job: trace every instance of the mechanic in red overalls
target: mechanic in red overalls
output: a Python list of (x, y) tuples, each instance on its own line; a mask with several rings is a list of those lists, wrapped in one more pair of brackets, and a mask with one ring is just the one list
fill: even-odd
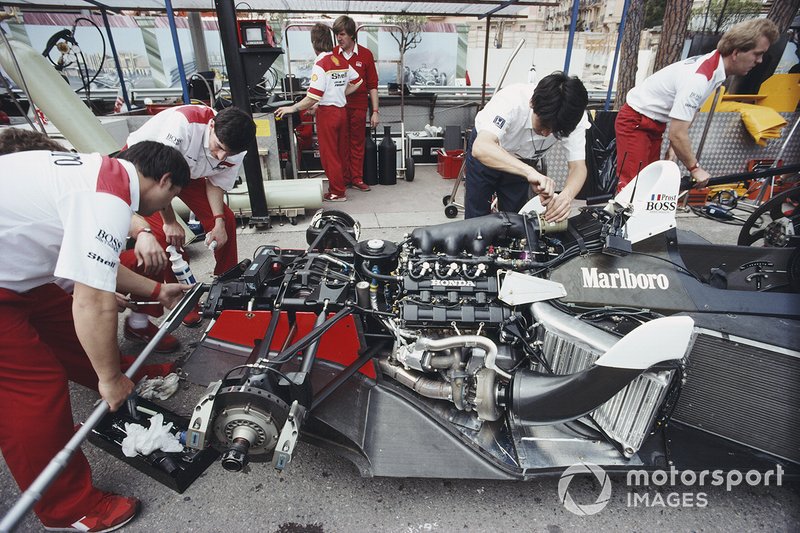
[[(128, 234), (133, 212), (147, 215), (164, 208), (189, 180), (189, 169), (179, 152), (161, 144), (147, 142), (123, 152), (115, 160), (101, 155), (42, 151), (29, 151), (0, 156), (4, 177), (0, 184), (0, 313), (0, 450), (20, 489), (25, 490), (75, 433), (67, 380), (98, 390), (113, 412), (131, 393), (134, 385), (121, 371), (117, 335), (117, 301), (114, 290), (148, 295), (171, 308), (181, 299), (185, 285), (155, 283), (119, 265), (119, 256)], [(89, 464), (79, 450), (33, 508), (46, 528), (67, 531), (106, 531), (120, 526), (136, 516), (139, 500), (101, 491), (93, 486)], [(54, 282), (58, 278), (75, 282), (72, 297)]]
[[(195, 214), (206, 232), (206, 244), (216, 243), (214, 252), (216, 261), (214, 275), (221, 274), (238, 264), (238, 250), (235, 236), (236, 222), (233, 211), (224, 204), (224, 193), (232, 189), (236, 181), (249, 143), (254, 139), (256, 126), (249, 114), (236, 107), (229, 107), (217, 113), (211, 108), (203, 105), (183, 105), (161, 111), (128, 137), (127, 144), (131, 146), (144, 140), (156, 141), (177, 148), (183, 155), (190, 168), (191, 182), (178, 196)], [(147, 218), (148, 228), (164, 248), (170, 244), (181, 250), (185, 241), (185, 232), (178, 223), (173, 208), (169, 207)], [(125, 323), (125, 336), (149, 341), (158, 330), (152, 324), (144, 322), (140, 316), (132, 315)], [(184, 324), (190, 326), (199, 325), (201, 318), (196, 308), (184, 318)], [(168, 282), (176, 281), (171, 268), (164, 268), (164, 280)]]
[(306, 95), (301, 101), (289, 106), (281, 107), (275, 111), (275, 116), (280, 119), (286, 114), (301, 111), (318, 104), (316, 114), (317, 132), (322, 165), (329, 182), (329, 190), (323, 197), (324, 201), (339, 202), (346, 201), (346, 194), (344, 176), (344, 167), (346, 163), (347, 127), (346, 97), (358, 89), (363, 82), (357, 72), (342, 59), (332, 53), (333, 44), (330, 27), (319, 23), (314, 25), (311, 31), (311, 42), (317, 56), (312, 71), (311, 82)]
[(371, 109), (369, 122), (372, 129), (379, 125), (378, 76), (373, 55), (369, 49), (356, 43), (356, 24), (352, 18), (342, 15), (335, 20), (333, 27), (339, 46), (334, 49), (334, 54), (348, 63), (362, 77), (363, 83), (356, 90), (347, 96), (347, 136), (349, 140), (346, 148), (343, 172), (346, 185), (362, 191), (369, 191), (370, 187), (363, 180), (363, 164), (366, 134), (365, 117), (370, 103)]
[(662, 138), (668, 122), (670, 126), (669, 139), (672, 150), (690, 173), (697, 187), (704, 187), (711, 175), (700, 164), (692, 149), (688, 131), (694, 116), (707, 98), (731, 75), (743, 76), (762, 61), (762, 56), (778, 38), (778, 30), (774, 23), (766, 19), (755, 19), (736, 24), (722, 36), (715, 51), (704, 55), (692, 57), (670, 65), (658, 71), (630, 90), (615, 122), (618, 175), (618, 192), (634, 178), (641, 169), (660, 158)]

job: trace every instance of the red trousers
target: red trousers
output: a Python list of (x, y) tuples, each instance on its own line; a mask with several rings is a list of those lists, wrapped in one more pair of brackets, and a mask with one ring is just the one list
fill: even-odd
[(349, 140), (345, 148), (345, 155), (344, 159), (347, 163), (344, 169), (344, 178), (345, 184), (358, 183), (363, 182), (363, 165), (366, 134), (366, 108), (354, 108), (349, 105), (345, 107), (347, 115), (347, 136)]
[(319, 105), (316, 114), (317, 133), (319, 145), (321, 162), (329, 183), (329, 192), (341, 196), (346, 196), (344, 172), (344, 167), (346, 160), (347, 134), (347, 113), (344, 107), (339, 107), (328, 105)]
[[(206, 178), (191, 179), (188, 186), (184, 187), (178, 196), (195, 214), (200, 223), (207, 232), (213, 229), (215, 222), (206, 191)], [(236, 240), (236, 219), (230, 207), (224, 206), (225, 228), (228, 238), (225, 245), (217, 248), (214, 253), (216, 262), (214, 274), (218, 276), (238, 264), (238, 252)], [(163, 229), (163, 220), (160, 211), (146, 218), (154, 235), (163, 248), (168, 247)], [(177, 281), (171, 269), (165, 268), (164, 282), (173, 283)], [(184, 258), (188, 261), (188, 254), (184, 253)]]
[(651, 119), (639, 113), (625, 103), (618, 113), (615, 123), (617, 158), (617, 170), (619, 177), (617, 188), (617, 193), (636, 176), (640, 170), (651, 163), (660, 159), (662, 139), (666, 124)]
[[(72, 298), (57, 285), (48, 284), (22, 294), (0, 288), (0, 418), (0, 449), (11, 472), (21, 490), (25, 490), (74, 434), (68, 379), (96, 390), (98, 379), (76, 335), (72, 314)], [(81, 451), (77, 450), (64, 470), (51, 485), (34, 508), (41, 521), (47, 526), (65, 526), (81, 518), (101, 500), (102, 492), (93, 487), (89, 464)]]
[[(120, 264), (139, 274), (157, 282), (161, 282), (164, 278), (165, 272), (159, 272), (155, 274), (146, 274), (144, 271), (144, 265), (137, 267), (137, 261), (134, 250), (124, 250), (120, 256)], [(137, 311), (153, 317), (160, 317), (163, 313), (163, 307), (159, 305), (148, 305), (144, 306), (140, 306)], [(142, 295), (132, 295), (131, 300), (150, 301), (148, 293)]]

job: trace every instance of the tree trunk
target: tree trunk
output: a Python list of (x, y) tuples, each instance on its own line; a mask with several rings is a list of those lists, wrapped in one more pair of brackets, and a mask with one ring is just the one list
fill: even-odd
[(692, 0), (672, 0), (666, 3), (661, 38), (655, 60), (655, 65), (654, 70), (657, 71), (670, 64), (677, 62), (680, 58), (683, 49), (687, 28), (688, 22), (691, 16), (692, 4)]
[(623, 32), (618, 73), (618, 77), (614, 106), (614, 110), (619, 110), (626, 100), (627, 93), (635, 84), (638, 65), (638, 55), (645, 10), (645, 0), (631, 0), (626, 17), (625, 27)]
[(788, 29), (789, 25), (797, 14), (800, 7), (800, 0), (774, 0), (770, 10), (767, 16), (768, 19), (773, 21), (778, 27), (780, 33), (784, 33)]

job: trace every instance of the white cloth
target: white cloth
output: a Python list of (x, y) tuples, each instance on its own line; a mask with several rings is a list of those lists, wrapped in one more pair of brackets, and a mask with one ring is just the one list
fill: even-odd
[(224, 162), (216, 159), (209, 150), (210, 122), (217, 114), (212, 108), (200, 105), (185, 105), (166, 109), (158, 113), (137, 130), (131, 133), (126, 141), (128, 146), (147, 140), (159, 142), (176, 148), (181, 152), (189, 166), (192, 179), (206, 178), (219, 188), (228, 191), (232, 189), (237, 179), (246, 151), (227, 157)]
[(704, 55), (692, 57), (665, 67), (647, 78), (628, 92), (626, 99), (627, 104), (639, 113), (659, 122), (666, 123), (672, 118), (690, 122), (700, 107), (713, 91), (725, 81), (726, 76), (722, 59), (718, 50)]
[(475, 120), (475, 128), (478, 133), (485, 131), (494, 135), (498, 138), (501, 147), (511, 154), (523, 159), (538, 159), (550, 148), (558, 142), (563, 143), (569, 161), (585, 160), (585, 131), (591, 126), (585, 113), (575, 130), (567, 137), (559, 141), (553, 135), (543, 136), (536, 134), (533, 129), (533, 112), (530, 103), (536, 84), (512, 84), (494, 94), (483, 110), (478, 113)]
[(95, 154), (81, 154), (39, 151), (28, 151), (1, 156), (0, 207), (0, 287), (21, 293), (54, 281), (57, 277), (72, 280), (105, 291), (115, 291), (119, 257), (129, 231), (132, 213), (139, 208), (139, 186), (138, 175), (132, 163)]
[(310, 98), (318, 101), (319, 105), (329, 105), (343, 108), (347, 103), (346, 90), (348, 83), (357, 86), (363, 82), (357, 72), (347, 63), (331, 52), (325, 52), (318, 55), (313, 66), (310, 84), (307, 94)]
[(182, 452), (183, 448), (178, 439), (171, 431), (173, 425), (171, 421), (165, 425), (163, 421), (163, 414), (157, 413), (150, 418), (150, 428), (145, 428), (139, 424), (125, 423), (126, 436), (121, 443), (121, 448), (125, 456), (134, 457), (138, 455), (149, 455), (158, 449), (167, 452)]

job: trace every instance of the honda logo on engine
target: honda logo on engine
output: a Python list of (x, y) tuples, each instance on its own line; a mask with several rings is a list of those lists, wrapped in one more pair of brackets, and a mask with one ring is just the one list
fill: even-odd
[(438, 286), (461, 287), (475, 287), (476, 285), (473, 281), (465, 280), (450, 280), (432, 279), (431, 282), (431, 286)]
[(618, 268), (616, 272), (598, 272), (598, 268), (591, 268), (581, 267), (582, 275), (583, 287), (592, 288), (647, 289), (654, 289), (667, 290), (669, 287), (669, 278), (663, 274), (637, 274), (633, 273), (627, 268)]

